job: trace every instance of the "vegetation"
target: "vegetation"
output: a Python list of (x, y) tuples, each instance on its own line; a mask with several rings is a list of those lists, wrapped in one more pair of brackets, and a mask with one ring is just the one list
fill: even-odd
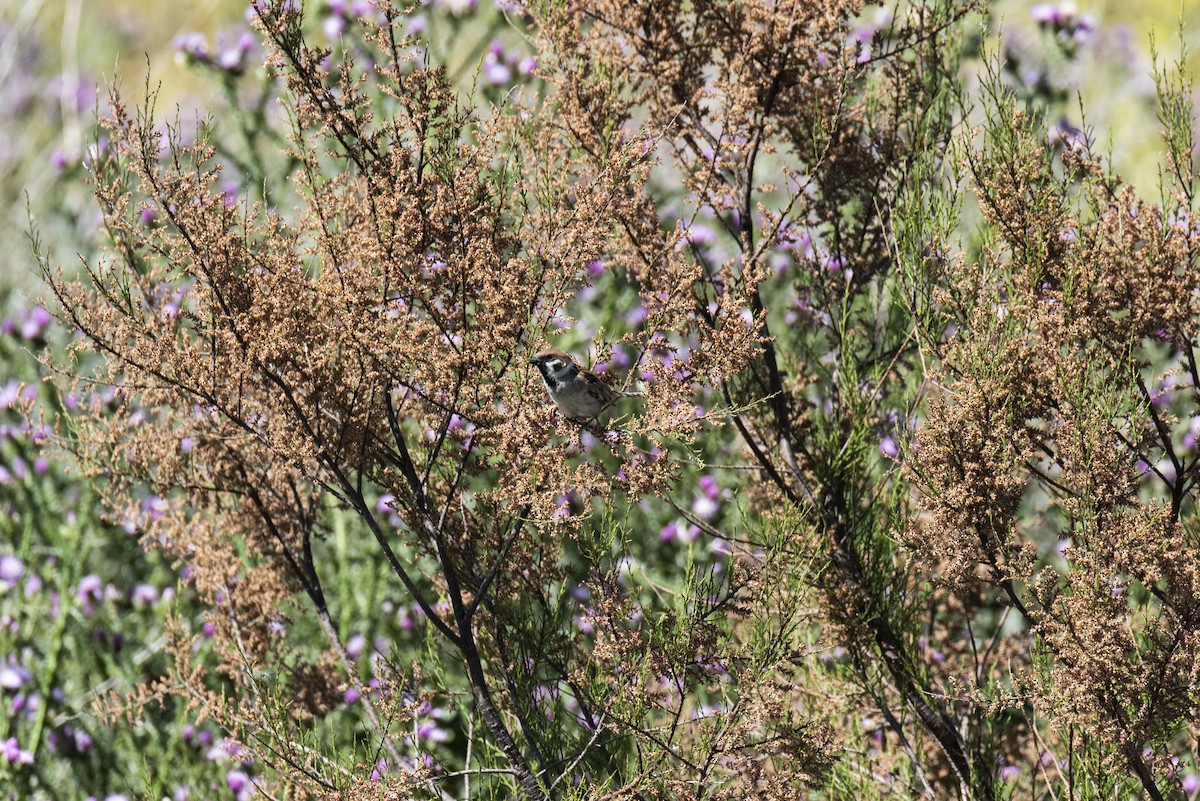
[[(102, 213), (102, 243), (65, 268), (35, 225), (31, 242), (51, 300), (11, 321), (2, 355), (23, 372), (2, 389), (4, 545), (0, 544), (0, 687), (10, 708), (0, 772), (11, 797), (705, 799), (824, 797), (1194, 797), (1200, 677), (1200, 532), (1195, 517), (1200, 246), (1194, 94), (1181, 62), (1156, 68), (1154, 106), (1164, 129), (1159, 196), (1146, 199), (1099, 155), (1096, 132), (1060, 117), (1070, 98), (1061, 74), (1096, 35), (1097, 22), (1065, 5), (1033, 9), (1052, 55), (1038, 71), (978, 32), (990, 17), (971, 0), (738, 2), (509, 2), (490, 7), (257, 0), (246, 13), (254, 31), (211, 49), (203, 37), (180, 40), (180, 54), (219, 85), (224, 100), (202, 125), (161, 114), (155, 92), (129, 99), (114, 89), (82, 169)], [(598, 421), (558, 413), (529, 358), (546, 347), (565, 349), (623, 395)], [(453, 37), (475, 13), (497, 41), (465, 60)]]

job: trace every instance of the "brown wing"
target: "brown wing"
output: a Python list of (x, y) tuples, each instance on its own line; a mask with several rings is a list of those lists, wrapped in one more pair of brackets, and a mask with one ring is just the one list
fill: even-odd
[(606, 406), (616, 402), (621, 397), (621, 393), (616, 390), (592, 372), (587, 370), (580, 370), (580, 374), (586, 382), (591, 392), (601, 399), (603, 404)]

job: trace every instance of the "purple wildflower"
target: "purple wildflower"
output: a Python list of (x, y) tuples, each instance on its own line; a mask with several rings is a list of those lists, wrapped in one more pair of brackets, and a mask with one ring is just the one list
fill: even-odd
[(14, 555), (6, 555), (0, 558), (0, 587), (6, 590), (15, 586), (24, 574), (24, 563)]
[(365, 646), (365, 638), (360, 634), (355, 634), (347, 642), (345, 648), (347, 655), (350, 659), (358, 659), (361, 655)]
[(226, 775), (226, 782), (230, 789), (236, 793), (240, 793), (245, 788), (249, 785), (249, 778), (247, 774), (240, 770), (229, 770)]
[(3, 750), (3, 754), (7, 762), (11, 764), (15, 763), (27, 765), (33, 763), (33, 754), (27, 750), (21, 749), (19, 743), (15, 737), (11, 737), (2, 744)]

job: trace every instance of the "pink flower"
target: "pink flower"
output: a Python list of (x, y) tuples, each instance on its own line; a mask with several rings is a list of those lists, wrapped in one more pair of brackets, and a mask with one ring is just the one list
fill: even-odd
[(12, 555), (6, 555), (0, 558), (0, 586), (7, 590), (15, 586), (20, 579), (24, 574), (24, 566), (20, 559)]
[(890, 459), (895, 459), (899, 453), (897, 444), (893, 436), (888, 435), (882, 438), (879, 447), (880, 452), (886, 457)]
[(484, 79), (489, 83), (495, 85), (504, 85), (510, 82), (512, 78), (512, 70), (505, 64), (497, 60), (489, 54), (484, 60), (483, 71)]
[(10, 764), (14, 763), (19, 764), (32, 764), (33, 760), (33, 754), (27, 750), (21, 749), (16, 738), (10, 738), (2, 744), (4, 757)]
[(20, 328), (20, 333), (22, 337), (28, 340), (36, 339), (41, 336), (45, 328), (49, 323), (52, 318), (49, 312), (44, 308), (40, 306), (34, 306), (28, 313)]
[(94, 574), (90, 574), (81, 578), (77, 586), (75, 595), (78, 602), (88, 608), (91, 602), (97, 602), (103, 599), (103, 583), (100, 577)]
[(236, 793), (240, 793), (249, 783), (249, 778), (247, 774), (240, 770), (229, 770), (226, 775), (226, 781), (230, 789)]
[(33, 680), (33, 675), (29, 670), (17, 665), (7, 665), (5, 666), (0, 666), (0, 687), (9, 690), (13, 690), (21, 688), (25, 684)]
[(357, 659), (361, 654), (365, 646), (365, 638), (360, 634), (356, 634), (348, 640), (345, 647), (347, 656), (353, 659)]

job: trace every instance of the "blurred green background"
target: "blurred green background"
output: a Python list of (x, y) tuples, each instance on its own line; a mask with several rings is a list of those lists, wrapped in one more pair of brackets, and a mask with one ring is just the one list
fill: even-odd
[[(57, 263), (69, 265), (80, 255), (88, 258), (97, 219), (78, 168), (92, 139), (97, 108), (103, 109), (107, 86), (115, 82), (126, 97), (139, 101), (145, 86), (160, 87), (159, 115), (179, 109), (182, 120), (202, 117), (215, 99), (218, 83), (204, 70), (188, 63), (177, 50), (181, 37), (201, 33), (210, 48), (216, 48), (220, 36), (227, 44), (245, 31), (245, 3), (238, 0), (168, 3), (145, 0), (2, 0), (0, 7), (0, 197), (4, 210), (3, 235), (6, 245), (0, 253), (0, 295), (9, 307), (39, 295), (39, 285), (26, 239), (31, 211)], [(1200, 4), (1183, 0), (1078, 0), (1074, 10), (1095, 22), (1094, 34), (1078, 48), (1077, 59), (1059, 78), (1069, 92), (1079, 91), (1089, 124), (1113, 156), (1116, 169), (1155, 198), (1158, 125), (1148, 101), (1153, 98), (1149, 41), (1155, 36), (1162, 59), (1172, 61), (1180, 54), (1178, 30), (1183, 19), (1190, 72), (1200, 71)], [(1001, 31), (1005, 48), (1034, 60), (1044, 58), (1055, 68), (1053, 36), (1033, 22), (1038, 5), (1069, 9), (1070, 3), (1039, 4), (1030, 0), (996, 0), (991, 9), (993, 33)], [(481, 42), (457, 40), (445, 44), (447, 55), (469, 70), (482, 54)], [(1074, 125), (1081, 125), (1078, 103), (1070, 102), (1062, 113)], [(473, 14), (491, 13), (490, 3), (482, 3)], [(320, 5), (309, 0), (309, 11), (320, 12)]]

